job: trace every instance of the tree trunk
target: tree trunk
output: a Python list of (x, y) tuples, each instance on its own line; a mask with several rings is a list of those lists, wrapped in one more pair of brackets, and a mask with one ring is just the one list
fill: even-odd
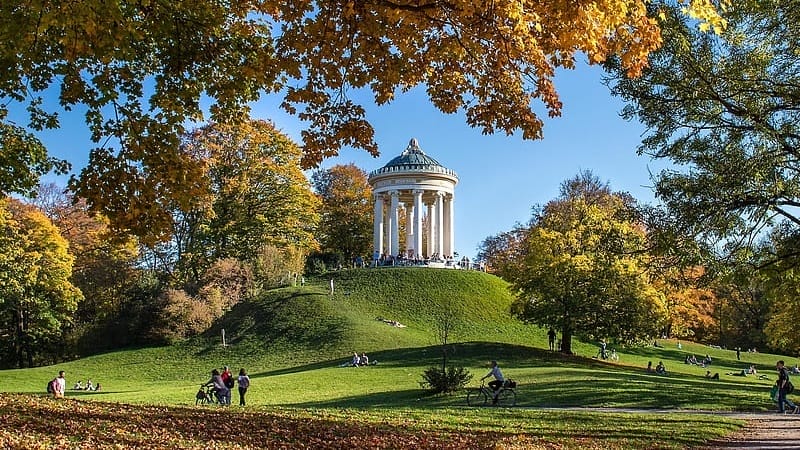
[(562, 330), (561, 348), (561, 352), (565, 354), (572, 355), (571, 346), (572, 332), (570, 328), (564, 327)]
[(23, 346), (24, 326), (23, 317), (23, 313), (21, 307), (17, 311), (16, 337), (14, 338), (15, 354), (17, 361), (17, 367), (20, 368), (24, 367)]

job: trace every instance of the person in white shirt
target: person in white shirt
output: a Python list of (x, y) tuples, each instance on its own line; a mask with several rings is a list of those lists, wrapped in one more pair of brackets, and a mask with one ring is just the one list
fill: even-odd
[(238, 379), (238, 388), (240, 399), (239, 406), (246, 406), (245, 395), (250, 385), (250, 379), (246, 372), (245, 368), (240, 368)]
[(488, 385), (493, 389), (494, 393), (493, 398), (493, 402), (496, 402), (497, 396), (500, 390), (504, 383), (504, 377), (498, 365), (497, 361), (493, 360), (491, 363), (491, 369), (486, 375), (481, 378), (481, 381), (489, 377), (494, 377), (494, 380), (489, 382)]

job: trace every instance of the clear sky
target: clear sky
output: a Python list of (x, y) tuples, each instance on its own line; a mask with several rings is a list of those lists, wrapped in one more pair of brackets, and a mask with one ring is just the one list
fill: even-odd
[[(398, 96), (393, 103), (379, 107), (367, 105), (367, 118), (375, 128), (375, 138), (382, 155), (375, 159), (362, 150), (343, 149), (339, 157), (325, 160), (320, 167), (352, 163), (368, 172), (381, 167), (404, 150), (411, 138), (416, 138), (424, 152), (444, 166), (456, 171), (459, 177), (455, 195), (455, 248), (459, 255), (473, 257), (480, 242), (487, 237), (511, 229), (515, 223), (528, 221), (532, 205), (543, 204), (557, 196), (560, 183), (583, 170), (590, 170), (602, 180), (608, 181), (613, 190), (629, 192), (641, 202), (653, 203), (650, 174), (664, 164), (635, 154), (644, 128), (640, 124), (623, 120), (618, 116), (623, 104), (611, 95), (601, 81), (602, 72), (599, 68), (582, 66), (574, 71), (559, 71), (555, 82), (563, 103), (562, 117), (550, 119), (544, 115), (544, 140), (526, 141), (519, 137), (502, 134), (483, 136), (479, 130), (468, 127), (462, 114), (445, 115), (431, 106), (421, 89)], [(71, 160), (75, 174), (85, 165), (92, 144), (81, 114), (76, 113), (62, 117), (62, 128), (39, 135), (53, 156)], [(303, 123), (278, 109), (279, 98), (271, 97), (254, 104), (253, 117), (272, 120), (280, 130), (299, 142)], [(65, 179), (48, 179), (65, 185)]]

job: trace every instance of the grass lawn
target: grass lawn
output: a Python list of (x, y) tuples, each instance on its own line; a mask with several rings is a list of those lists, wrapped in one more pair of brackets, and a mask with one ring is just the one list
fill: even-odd
[[(0, 397), (0, 447), (74, 447), (82, 432), (95, 437), (92, 446), (203, 448), (211, 439), (230, 448), (301, 447), (312, 442), (316, 448), (688, 448), (738, 429), (743, 422), (705, 414), (629, 414), (560, 409), (568, 407), (609, 407), (728, 411), (763, 411), (775, 408), (766, 395), (775, 378), (774, 363), (780, 356), (744, 352), (740, 362), (732, 351), (686, 342), (660, 341), (660, 347), (616, 347), (621, 359), (612, 363), (591, 358), (598, 351), (595, 343), (575, 342), (576, 357), (547, 351), (546, 331), (519, 322), (508, 315), (511, 298), (503, 281), (486, 274), (444, 269), (379, 269), (344, 271), (335, 274), (336, 293), (328, 296), (328, 279), (311, 280), (306, 287), (274, 290), (254, 301), (237, 305), (205, 335), (174, 346), (123, 350), (48, 367), (2, 371), (3, 382)], [(427, 367), (441, 364), (441, 352), (433, 325), (439, 305), (458, 304), (459, 330), (448, 352), (453, 364), (465, 366), (475, 375), (471, 387), (488, 371), (487, 362), (497, 358), (506, 375), (519, 383), (516, 408), (467, 408), (464, 393), (432, 397), (420, 388), (421, 374)], [(211, 367), (246, 367), (252, 379), (247, 408), (194, 407), (194, 396), (199, 384), (208, 380)], [(101, 392), (68, 391), (65, 402), (42, 397), (45, 384), (60, 370), (66, 370), (68, 385), (90, 378), (104, 386)], [(350, 359), (353, 351), (366, 352), (379, 365), (361, 368), (338, 367)], [(769, 380), (728, 375), (752, 364), (769, 376)], [(715, 359), (708, 369), (682, 363), (689, 353)], [(669, 374), (665, 376), (644, 373), (648, 361), (665, 361)], [(56, 416), (63, 442), (43, 431)], [(705, 379), (706, 370), (721, 373), (719, 382)], [(392, 327), (377, 318), (396, 320), (407, 326)], [(229, 345), (223, 349), (219, 337), (224, 327)]]

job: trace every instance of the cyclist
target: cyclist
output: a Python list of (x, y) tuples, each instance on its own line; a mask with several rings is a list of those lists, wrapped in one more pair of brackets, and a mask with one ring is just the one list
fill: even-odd
[(497, 361), (493, 360), (491, 362), (491, 369), (486, 375), (481, 378), (481, 381), (489, 377), (494, 377), (495, 379), (487, 384), (492, 388), (494, 393), (493, 396), (493, 404), (497, 402), (497, 397), (505, 381), (502, 372), (499, 367)]

